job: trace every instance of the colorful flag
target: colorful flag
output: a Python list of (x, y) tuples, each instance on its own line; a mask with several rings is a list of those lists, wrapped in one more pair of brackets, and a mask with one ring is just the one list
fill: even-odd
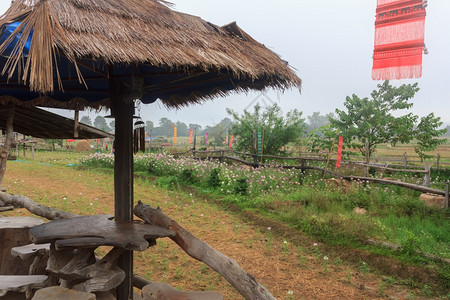
[(177, 128), (175, 124), (174, 127), (174, 143), (177, 143)]
[(230, 140), (229, 148), (230, 147), (231, 148), (233, 144), (234, 135), (232, 133)]
[(340, 168), (342, 152), (343, 144), (343, 137), (341, 136), (339, 136), (338, 149), (337, 155), (336, 168)]
[(226, 138), (225, 145), (228, 145), (228, 135), (226, 135)]
[(418, 78), (422, 76), (422, 54), (424, 51), (424, 37), (425, 27), (426, 5), (423, 0), (377, 0), (373, 62), (372, 75), (372, 80), (384, 80), (408, 78)]
[(189, 143), (191, 144), (193, 140), (193, 130), (190, 130)]
[(67, 142), (74, 142), (76, 140), (74, 139), (67, 139)]

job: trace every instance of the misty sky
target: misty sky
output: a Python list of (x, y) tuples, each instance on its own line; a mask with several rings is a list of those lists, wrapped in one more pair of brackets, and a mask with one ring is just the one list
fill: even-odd
[[(303, 82), (301, 94), (296, 90), (289, 90), (281, 94), (271, 90), (258, 99), (265, 99), (265, 104), (278, 103), (285, 113), (295, 108), (303, 112), (305, 117), (316, 111), (326, 114), (338, 108), (342, 109), (346, 96), (356, 94), (361, 97), (369, 96), (379, 82), (371, 80), (372, 56), (373, 52), (376, 0), (347, 0), (343, 1), (329, 0), (229, 0), (225, 1), (211, 0), (172, 0), (175, 10), (199, 16), (220, 26), (234, 21), (250, 35), (289, 62)], [(450, 105), (448, 88), (450, 81), (450, 40), (448, 36), (450, 29), (450, 0), (429, 0), (425, 28), (425, 44), (430, 54), (423, 56), (423, 71), (422, 78), (407, 80), (394, 80), (390, 82), (395, 85), (418, 82), (421, 89), (413, 100), (414, 105), (412, 112), (421, 116), (433, 112), (446, 123), (450, 123)], [(144, 120), (152, 120), (157, 126), (159, 118), (166, 117), (175, 122), (196, 123), (203, 126), (218, 123), (225, 117), (229, 117), (224, 109), (228, 107), (240, 112), (247, 108), (251, 110), (259, 91), (246, 94), (233, 94), (225, 98), (217, 98), (200, 105), (195, 105), (177, 110), (169, 110), (159, 101), (149, 105), (142, 105), (141, 116)], [(4, 13), (9, 5), (10, 0), (0, 0), (0, 13)], [(92, 120), (96, 117), (94, 112), (80, 114), (90, 116)]]

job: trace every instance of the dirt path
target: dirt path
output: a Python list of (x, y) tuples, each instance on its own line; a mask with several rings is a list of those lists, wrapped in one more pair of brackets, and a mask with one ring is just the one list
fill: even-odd
[[(361, 264), (359, 268), (346, 264), (342, 259), (327, 252), (327, 248), (320, 244), (315, 246), (314, 241), (307, 237), (295, 241), (279, 236), (273, 228), (254, 225), (245, 221), (238, 215), (224, 210), (218, 206), (207, 202), (190, 194), (162, 190), (138, 178), (135, 182), (135, 201), (140, 200), (155, 207), (160, 206), (162, 210), (195, 235), (223, 253), (233, 258), (247, 271), (263, 284), (279, 299), (376, 299), (380, 298), (407, 299), (413, 294), (418, 295), (420, 291), (407, 289), (403, 286), (396, 286), (391, 278), (385, 278), (372, 274), (369, 266)], [(112, 174), (100, 174), (86, 170), (78, 170), (65, 167), (9, 162), (7, 172), (3, 184), (10, 193), (25, 195), (40, 203), (84, 215), (88, 214), (113, 213)], [(143, 252), (135, 252), (135, 272), (149, 280), (165, 282), (187, 290), (214, 290), (223, 294), (225, 299), (242, 299), (224, 279), (207, 267), (189, 257), (170, 240), (159, 240), (157, 245)], [(6, 213), (9, 215), (27, 215), (26, 211), (21, 209)], [(301, 245), (295, 247), (294, 242)]]

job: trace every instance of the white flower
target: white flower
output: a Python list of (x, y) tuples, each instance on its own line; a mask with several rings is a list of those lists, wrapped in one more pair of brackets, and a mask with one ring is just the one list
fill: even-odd
[(293, 295), (293, 291), (291, 290), (290, 290), (286, 293), (289, 295)]
[(269, 230), (270, 232), (271, 228), (270, 226), (266, 228), (268, 229), (266, 230)]
[(326, 256), (325, 255), (323, 259), (327, 261), (330, 259)]

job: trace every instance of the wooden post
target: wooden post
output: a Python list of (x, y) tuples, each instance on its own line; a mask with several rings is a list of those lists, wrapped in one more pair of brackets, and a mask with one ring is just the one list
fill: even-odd
[(449, 203), (449, 183), (448, 180), (446, 184), (445, 197), (445, 208), (448, 209)]
[(0, 186), (2, 182), (6, 172), (6, 168), (7, 160), (10, 151), (11, 145), (14, 139), (13, 120), (14, 118), (15, 110), (14, 106), (11, 106), (6, 121), (6, 133), (4, 145), (0, 148)]
[[(115, 209), (115, 220), (118, 222), (131, 222), (133, 218), (133, 124), (134, 104), (132, 99), (128, 99), (127, 95), (123, 91), (121, 82), (114, 77), (111, 69), (110, 89), (111, 108), (112, 115), (115, 117), (115, 146), (114, 185)], [(121, 285), (117, 288), (117, 300), (126, 300), (133, 299), (133, 286), (132, 282), (133, 270), (133, 251), (126, 251), (118, 258), (118, 266), (125, 271), (125, 278)]]
[(74, 138), (78, 138), (78, 134), (79, 120), (79, 110), (75, 110), (74, 117)]
[(404, 161), (405, 169), (406, 169), (408, 164), (407, 159), (407, 154), (408, 153), (404, 152), (403, 157), (404, 157)]
[(368, 177), (369, 173), (369, 169), (370, 155), (369, 142), (367, 137), (365, 140), (365, 160), (364, 173), (364, 177)]
[(194, 128), (193, 144), (193, 156), (195, 156), (196, 144), (196, 129), (198, 128)]
[(440, 175), (440, 155), (438, 152), (437, 157), (437, 164), (436, 162), (437, 168), (437, 174)]
[(35, 152), (34, 141), (31, 145), (32, 157), (33, 160), (35, 160)]
[(425, 170), (426, 172), (424, 176), (424, 180), (423, 185), (427, 187), (431, 186), (430, 185), (431, 177), (431, 169), (430, 164), (426, 164), (425, 166)]

